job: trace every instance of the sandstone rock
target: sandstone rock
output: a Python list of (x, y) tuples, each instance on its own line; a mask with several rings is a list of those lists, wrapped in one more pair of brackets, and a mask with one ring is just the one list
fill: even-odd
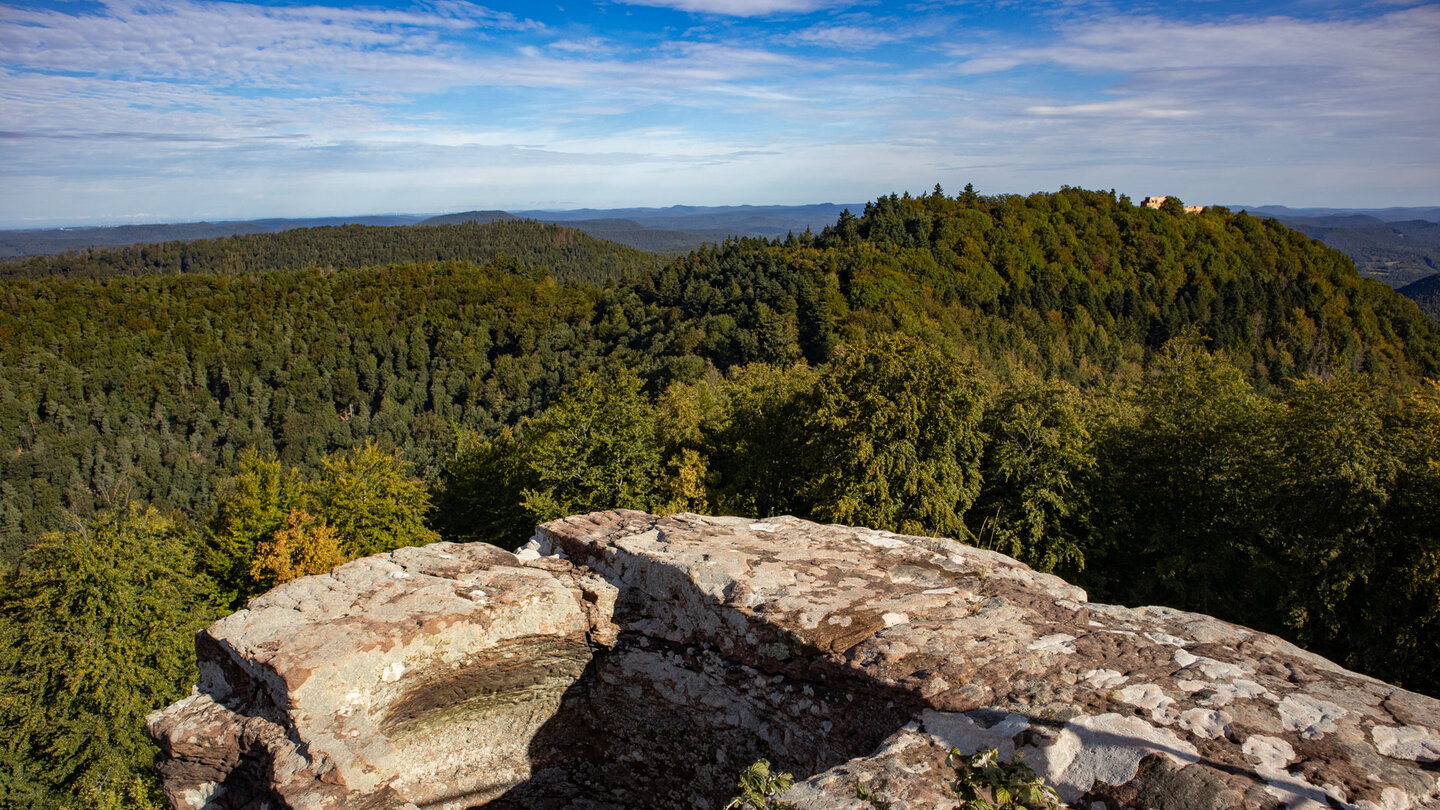
[(546, 523), (519, 557), (490, 547), (442, 544), (373, 557), (278, 588), (203, 632), (196, 641), (202, 676), (195, 695), (150, 718), (167, 795), (176, 807), (719, 808), (743, 766), (762, 756), (803, 779), (785, 797), (805, 810), (861, 807), (854, 784), (878, 788), (900, 808), (946, 807), (944, 753), (999, 748), (1003, 757), (1021, 756), (1075, 808), (1440, 807), (1440, 702), (1351, 672), (1269, 635), (1183, 611), (1089, 604), (1082, 590), (1006, 557), (953, 542), (779, 518), (755, 520), (615, 511)]
[[(473, 806), (528, 778), (535, 755), (527, 745), (539, 727), (558, 711), (561, 696), (580, 675), (592, 655), (587, 639), (590, 625), (577, 577), (519, 565), (514, 556), (489, 546), (440, 544), (357, 560), (322, 576), (304, 578), (271, 591), (201, 633), (197, 640), (201, 679), (195, 695), (149, 718), (149, 730), (162, 749), (161, 771), (168, 799), (178, 808), (261, 806), (265, 800), (296, 808), (352, 806), (364, 796), (369, 808), (404, 807), (408, 802), (445, 808)], [(470, 767), (475, 760), (488, 763), (484, 771)]]

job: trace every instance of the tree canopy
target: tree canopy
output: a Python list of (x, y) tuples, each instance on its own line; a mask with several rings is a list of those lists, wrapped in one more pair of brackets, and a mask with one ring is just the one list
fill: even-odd
[[(1349, 665), (1422, 691), (1440, 690), (1440, 387), (1440, 328), (1394, 292), (1359, 278), (1344, 257), (1275, 223), (1215, 208), (1200, 214), (1135, 208), (1123, 195), (1070, 189), (1021, 197), (887, 195), (816, 235), (730, 241), (663, 263), (530, 222), (405, 236), (345, 230), (197, 247), (141, 246), (68, 272), (56, 264), (0, 285), (0, 806), (140, 802), (147, 793), (139, 718), (189, 685), (189, 635), (203, 622), (266, 588), (358, 556), (441, 538), (518, 546), (539, 519), (609, 507), (808, 517), (970, 540), (1071, 578), (1100, 600), (1171, 604), (1281, 633)], [(392, 237), (426, 255), (385, 253)]]
[(150, 508), (121, 506), (61, 532), (47, 534), (28, 550), (22, 568), (8, 577), (0, 591), (0, 755), (0, 805), (37, 807), (56, 806), (71, 792), (96, 792), (148, 773), (154, 753), (142, 731), (144, 716), (187, 693), (196, 676), (192, 636), (220, 614), (209, 580), (195, 571), (193, 547), (182, 525)]

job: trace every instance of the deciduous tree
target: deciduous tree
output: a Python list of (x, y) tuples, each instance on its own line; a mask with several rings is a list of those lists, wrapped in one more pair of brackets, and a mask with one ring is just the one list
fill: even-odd
[(660, 450), (655, 434), (654, 417), (638, 376), (629, 370), (612, 364), (599, 372), (587, 373), (546, 412), (525, 424), (522, 454), (534, 485), (523, 492), (525, 509), (539, 522), (571, 514), (620, 507), (644, 509), (652, 504), (660, 469)]
[(1061, 381), (1033, 381), (1002, 392), (985, 419), (986, 444), (982, 495), (970, 519), (980, 542), (1047, 572), (1063, 566), (1073, 569), (1084, 568), (1084, 548), (1089, 542), (1089, 479), (1096, 466), (1095, 452), (1080, 392)]
[(913, 533), (966, 537), (962, 516), (980, 493), (981, 423), (986, 393), (974, 369), (917, 338), (886, 335), (851, 347), (828, 366), (822, 374), (805, 420), (815, 513), (821, 519)]

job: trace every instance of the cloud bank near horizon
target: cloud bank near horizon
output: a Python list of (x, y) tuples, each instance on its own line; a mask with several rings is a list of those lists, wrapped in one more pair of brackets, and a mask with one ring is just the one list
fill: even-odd
[(1263, 17), (1222, 1), (1154, 6), (921, 2), (896, 8), (818, 0), (634, 0), (551, 8), (445, 0), (357, 8), (184, 0), (61, 1), (0, 7), (0, 228), (114, 222), (514, 208), (849, 201), (894, 191), (973, 183), (986, 192), (1025, 192), (1069, 185), (1172, 194), (1194, 201), (1370, 206), (1440, 203), (1440, 61), (1440, 4), (1337, 7), (1269, 5)]

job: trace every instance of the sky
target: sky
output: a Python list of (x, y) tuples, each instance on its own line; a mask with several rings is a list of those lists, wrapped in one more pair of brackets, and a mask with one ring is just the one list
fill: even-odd
[(1049, 0), (615, 0), (558, 2), (218, 2), (214, 0), (47, 0), (0, 4), (0, 228), (505, 209), (860, 202), (893, 192), (958, 191), (968, 182), (983, 194), (1049, 192), (1063, 185), (1180, 197), (1185, 203), (1360, 207), (1440, 204), (1440, 4), (1409, 1)]

